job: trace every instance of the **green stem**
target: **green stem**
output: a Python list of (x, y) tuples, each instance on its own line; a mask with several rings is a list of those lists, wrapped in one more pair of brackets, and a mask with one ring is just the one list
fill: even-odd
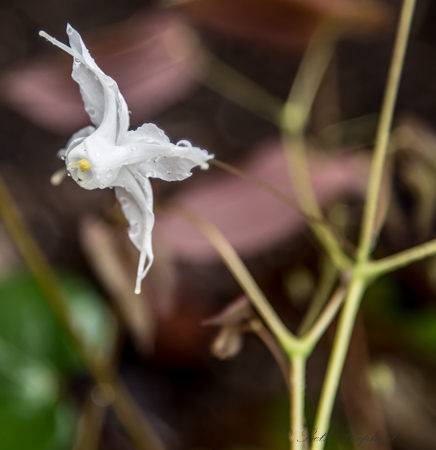
[(232, 246), (219, 230), (209, 221), (200, 215), (180, 205), (171, 204), (161, 205), (161, 209), (175, 214), (182, 217), (198, 229), (209, 241), (215, 248), (259, 314), (279, 342), (286, 353), (301, 352), (302, 348), (300, 342), (287, 328), (276, 313), (255, 281), (241, 259)]
[(292, 433), (290, 444), (290, 450), (303, 450), (304, 432), (304, 418), (305, 414), (304, 409), (305, 387), (305, 372), (307, 356), (302, 354), (294, 354), (290, 356), (291, 369), (290, 374), (290, 379), (291, 391), (290, 389), (291, 403), (290, 426)]
[[(364, 214), (362, 231), (358, 251), (358, 262), (353, 271), (347, 297), (339, 322), (328, 367), (314, 426), (320, 435), (328, 432), (332, 410), (355, 321), (363, 294), (366, 288), (366, 280), (365, 271), (369, 265), (368, 260), (375, 238), (375, 227), (377, 209), (384, 164), (395, 102), (409, 34), (415, 4), (415, 0), (404, 0), (401, 13), (387, 85), (382, 107), (379, 126), (376, 139), (375, 154), (372, 165)], [(323, 450), (324, 442), (315, 440), (311, 450)]]
[(347, 290), (345, 285), (340, 285), (333, 294), (328, 304), (318, 319), (305, 335), (301, 339), (302, 344), (306, 346), (308, 349), (307, 353), (310, 353), (333, 320), (342, 304)]
[[(351, 283), (350, 287), (339, 322), (327, 371), (315, 420), (314, 429), (317, 429), (317, 433), (321, 436), (328, 432), (331, 414), (342, 371), (353, 329), (355, 320), (366, 285), (364, 281), (360, 278), (355, 278)], [(313, 441), (312, 450), (322, 450), (324, 446), (324, 441)]]
[(285, 105), (282, 114), (281, 126), (283, 131), (283, 140), (288, 170), (294, 186), (297, 199), (301, 209), (306, 216), (314, 217), (315, 221), (309, 221), (312, 230), (317, 237), (336, 266), (341, 270), (350, 266), (350, 259), (343, 251), (338, 240), (326, 224), (312, 187), (309, 169), (305, 150), (304, 133), (308, 120), (311, 108), (320, 84), (333, 54), (335, 38), (323, 29), (318, 32), (312, 39), (305, 54)]
[(436, 239), (435, 239), (425, 243), (379, 260), (368, 262), (366, 266), (362, 267), (362, 274), (367, 277), (378, 277), (384, 274), (391, 272), (415, 262), (419, 261), (428, 257), (436, 255)]
[(321, 274), (318, 282), (317, 289), (303, 318), (301, 323), (298, 329), (297, 336), (302, 336), (307, 333), (319, 317), (324, 307), (327, 302), (337, 280), (337, 272), (336, 267), (332, 265), (330, 259), (324, 255), (321, 261)]
[(376, 236), (375, 225), (384, 165), (386, 156), (393, 116), (407, 45), (416, 0), (404, 0), (399, 23), (393, 54), (388, 77), (386, 89), (382, 105), (381, 113), (375, 141), (375, 147), (371, 170), (363, 219), (363, 223), (358, 255), (358, 261), (362, 262), (368, 259), (369, 255), (376, 240)]

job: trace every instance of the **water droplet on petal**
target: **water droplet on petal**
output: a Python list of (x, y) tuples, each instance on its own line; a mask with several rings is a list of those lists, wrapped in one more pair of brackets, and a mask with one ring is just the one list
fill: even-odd
[(76, 57), (75, 59), (74, 57), (74, 63), (79, 64), (81, 64), (81, 60), (80, 59)]
[(100, 179), (101, 177), (100, 173), (97, 173), (96, 175), (97, 179)]
[(70, 35), (74, 32), (73, 31), (72, 27), (68, 24), (67, 29), (67, 34)]
[(85, 109), (90, 116), (94, 116), (96, 112), (94, 108), (90, 107), (89, 108), (85, 108)]
[(136, 151), (136, 147), (134, 145), (131, 149), (131, 151)]
[(61, 160), (65, 161), (66, 157), (65, 156), (61, 156)]
[(179, 147), (192, 147), (192, 145), (189, 141), (185, 140), (181, 140), (175, 144)]
[(71, 173), (67, 173), (67, 176), (70, 177), (71, 177)]

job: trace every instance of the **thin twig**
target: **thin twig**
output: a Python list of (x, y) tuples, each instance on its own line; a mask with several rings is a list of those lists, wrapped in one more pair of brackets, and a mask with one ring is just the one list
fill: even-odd
[(333, 294), (326, 307), (321, 314), (318, 319), (305, 335), (300, 339), (312, 349), (316, 344), (324, 333), (333, 320), (340, 308), (344, 300), (345, 295), (347, 291), (347, 286), (341, 284), (337, 288)]
[(290, 368), (286, 357), (282, 349), (273, 335), (263, 324), (260, 320), (256, 318), (257, 319), (251, 319), (249, 323), (250, 328), (262, 341), (268, 349), (274, 358), (278, 365), (288, 390), (288, 392), (290, 388), (289, 383), (289, 374)]
[(396, 100), (401, 77), (414, 9), (416, 0), (404, 0), (402, 9), (391, 63), (376, 136), (374, 154), (372, 162), (363, 218), (363, 222), (358, 254), (358, 261), (366, 261), (376, 241), (376, 219), (379, 201), (379, 197), (388, 145)]
[(232, 274), (259, 314), (280, 343), (286, 352), (300, 350), (300, 345), (299, 341), (286, 327), (276, 313), (255, 281), (237, 253), (228, 241), (223, 235), (210, 221), (193, 211), (179, 205), (166, 203), (158, 205), (162, 211), (168, 212), (183, 218), (201, 232), (215, 248)]
[(325, 226), (322, 212), (315, 195), (312, 187), (307, 158), (304, 139), (304, 134), (314, 99), (333, 53), (336, 37), (330, 30), (322, 28), (312, 38), (306, 51), (298, 72), (291, 89), (286, 103), (283, 109), (281, 125), (283, 133), (283, 141), (288, 170), (295, 188), (295, 192), (301, 209), (305, 214), (317, 218), (317, 222), (309, 222), (313, 232), (323, 246), (337, 268), (341, 271), (349, 267), (351, 263), (350, 259), (344, 252), (335, 236), (329, 228)]

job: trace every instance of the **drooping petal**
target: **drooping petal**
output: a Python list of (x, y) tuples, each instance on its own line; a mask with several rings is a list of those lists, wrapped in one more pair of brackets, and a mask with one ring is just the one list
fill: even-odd
[(44, 32), (39, 33), (55, 45), (73, 56), (73, 64), (72, 77), (79, 85), (81, 94), (85, 105), (85, 109), (90, 117), (92, 123), (98, 128), (97, 133), (104, 134), (109, 141), (116, 143), (121, 140), (124, 135), (127, 131), (129, 126), (129, 117), (127, 105), (115, 81), (104, 73), (94, 61), (82, 40), (79, 33), (68, 24), (67, 29), (71, 48), (58, 41)]
[(207, 161), (214, 157), (198, 147), (193, 147), (189, 142), (184, 140), (174, 144), (170, 143), (169, 139), (162, 130), (152, 124), (146, 124), (134, 131), (129, 131), (128, 134), (130, 150), (130, 154), (127, 155), (127, 159), (132, 162), (139, 163), (137, 169), (142, 176), (158, 178), (168, 181), (173, 181), (182, 180), (190, 176), (192, 168), (199, 166), (204, 169), (208, 167)]
[(154, 257), (152, 247), (152, 231), (154, 223), (153, 202), (153, 195), (151, 185), (148, 179), (140, 176), (134, 176), (132, 172), (124, 166), (120, 171), (116, 181), (115, 192), (124, 214), (130, 225), (128, 232), (130, 239), (140, 252), (140, 258), (138, 266), (135, 293), (138, 294), (141, 292), (141, 281), (146, 275), (153, 261)]

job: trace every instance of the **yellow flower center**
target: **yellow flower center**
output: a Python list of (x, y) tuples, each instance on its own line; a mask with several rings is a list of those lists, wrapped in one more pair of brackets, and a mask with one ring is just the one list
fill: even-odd
[(84, 159), (80, 159), (76, 164), (69, 164), (69, 167), (70, 169), (75, 168), (80, 168), (78, 169), (82, 172), (85, 172), (91, 169), (91, 165), (88, 160)]

